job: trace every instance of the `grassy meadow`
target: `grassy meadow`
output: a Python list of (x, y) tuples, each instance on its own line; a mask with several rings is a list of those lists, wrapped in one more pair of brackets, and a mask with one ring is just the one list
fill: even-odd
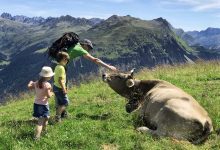
[[(185, 141), (179, 141), (169, 138), (155, 138), (150, 135), (143, 134), (138, 132), (134, 129), (134, 122), (132, 118), (135, 114), (127, 114), (124, 107), (126, 103), (125, 99), (119, 96), (98, 78), (88, 83), (82, 83), (80, 86), (70, 89), (68, 94), (71, 102), (68, 108), (69, 116), (60, 123), (55, 123), (54, 118), (55, 111), (53, 98), (50, 99), (51, 118), (49, 122), (47, 133), (42, 133), (42, 138), (38, 141), (33, 141), (34, 130), (35, 126), (32, 120), (32, 109), (34, 98), (33, 93), (25, 94), (17, 100), (12, 100), (6, 104), (0, 107), (0, 150), (28, 150), (32, 149), (41, 150), (47, 149), (56, 150), (74, 149), (91, 150), (113, 150), (120, 149), (125, 150), (129, 149), (140, 150), (183, 150), (187, 149), (194, 150), (216, 150), (220, 149), (220, 136), (214, 132), (204, 144), (198, 145), (193, 145)], [(151, 69), (143, 69), (136, 74), (136, 78), (141, 79), (161, 79), (170, 82), (183, 89), (194, 97), (208, 112), (213, 122), (213, 125), (215, 130), (220, 128), (220, 62), (198, 62), (195, 64), (188, 64), (173, 66), (162, 66)]]

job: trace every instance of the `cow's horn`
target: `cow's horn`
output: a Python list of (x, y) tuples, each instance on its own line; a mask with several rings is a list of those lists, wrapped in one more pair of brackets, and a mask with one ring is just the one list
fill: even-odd
[(135, 68), (133, 68), (130, 72), (132, 77), (134, 74)]
[(126, 82), (126, 84), (129, 88), (134, 86), (134, 84), (135, 84), (133, 79), (128, 79)]

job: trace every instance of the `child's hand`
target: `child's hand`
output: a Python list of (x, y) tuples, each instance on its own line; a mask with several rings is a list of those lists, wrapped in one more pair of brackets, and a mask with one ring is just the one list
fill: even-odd
[(65, 94), (67, 94), (67, 89), (65, 87), (63, 90), (64, 95)]
[(28, 85), (29, 83), (29, 85), (33, 84), (33, 83), (32, 79), (31, 81), (29, 81)]
[(29, 81), (28, 86), (29, 89), (33, 89), (34, 88), (33, 84), (34, 82), (33, 81)]

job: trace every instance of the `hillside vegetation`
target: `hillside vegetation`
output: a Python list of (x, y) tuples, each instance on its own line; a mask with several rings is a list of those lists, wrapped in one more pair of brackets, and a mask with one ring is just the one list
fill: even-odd
[[(42, 18), (34, 19), (28, 18), (35, 22), (34, 24), (19, 21), (8, 14), (3, 14), (4, 18), (0, 18), (0, 82), (3, 86), (0, 86), (0, 103), (3, 102), (8, 95), (23, 92), (25, 89), (25, 83), (34, 78), (38, 71), (36, 68), (40, 68), (45, 65), (51, 65), (45, 52), (50, 45), (59, 37), (64, 33), (72, 31), (78, 33), (81, 39), (86, 38), (90, 39), (94, 45), (94, 51), (91, 51), (91, 54), (109, 64), (116, 66), (120, 69), (134, 68), (153, 67), (162, 64), (170, 64), (183, 63), (199, 59), (213, 59), (220, 58), (220, 54), (214, 52), (210, 53), (209, 51), (200, 51), (200, 48), (194, 49), (190, 47), (180, 38), (173, 32), (168, 21), (166, 19), (160, 18), (149, 20), (143, 20), (129, 16), (118, 16), (114, 15), (105, 20), (94, 21), (82, 18), (75, 18), (67, 15), (56, 18), (48, 18), (41, 22)], [(75, 78), (70, 78), (70, 80), (79, 80), (80, 77), (88, 74), (97, 72), (97, 66), (82, 58), (82, 64), (79, 58), (70, 63), (72, 71), (70, 71), (69, 76)], [(26, 78), (20, 78), (24, 76)], [(20, 17), (25, 19), (25, 17)]]
[[(51, 118), (49, 122), (47, 134), (43, 134), (42, 138), (38, 141), (33, 141), (34, 122), (30, 120), (32, 113), (32, 106), (34, 99), (33, 94), (26, 94), (17, 100), (13, 100), (4, 106), (0, 106), (0, 150), (11, 149), (21, 150), (32, 149), (87, 149), (91, 150), (96, 149), (135, 149), (139, 150), (143, 149), (158, 150), (176, 149), (180, 150), (189, 149), (191, 150), (220, 149), (219, 136), (215, 131), (203, 145), (193, 145), (185, 141), (178, 141), (168, 138), (155, 138), (149, 135), (139, 133), (134, 128), (134, 122), (132, 118), (135, 116), (135, 113), (130, 114), (126, 113), (124, 108), (126, 101), (114, 92), (99, 78), (87, 83), (83, 83), (78, 87), (69, 90), (69, 96), (71, 100), (71, 103), (68, 109), (70, 116), (61, 123), (57, 125), (54, 121), (53, 117), (55, 113), (54, 110), (54, 101), (52, 97), (50, 102), (51, 114)], [(220, 96), (219, 92), (220, 86), (220, 72), (219, 68), (220, 62), (198, 62), (195, 64), (189, 64), (174, 66), (163, 66), (155, 68), (152, 70), (145, 69), (136, 74), (136, 78), (141, 79), (160, 79), (168, 81), (190, 93), (208, 112), (213, 121), (213, 125), (215, 130), (220, 128)]]

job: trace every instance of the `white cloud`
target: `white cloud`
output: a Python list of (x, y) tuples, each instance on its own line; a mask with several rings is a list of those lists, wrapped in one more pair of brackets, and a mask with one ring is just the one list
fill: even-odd
[(220, 9), (220, 0), (166, 0), (162, 1), (162, 4), (169, 5), (187, 5), (194, 11), (204, 11), (213, 10)]
[(220, 1), (216, 2), (218, 1), (209, 3), (205, 4), (202, 4), (195, 7), (194, 8), (195, 11), (203, 11), (207, 10), (220, 9)]
[(201, 0), (173, 0), (179, 2), (180, 3), (184, 3), (190, 5), (197, 5), (201, 3)]
[[(104, 2), (119, 3), (123, 3), (136, 1), (138, 0), (83, 0), (79, 1), (73, 0), (65, 0), (65, 4), (67, 2), (74, 3), (72, 2), (80, 4), (85, 4), (85, 3), (94, 1), (95, 2)], [(46, 1), (51, 3), (63, 1), (61, 0), (46, 0)]]
[(131, 2), (135, 0), (96, 0), (98, 1), (107, 2), (118, 3), (122, 3)]

